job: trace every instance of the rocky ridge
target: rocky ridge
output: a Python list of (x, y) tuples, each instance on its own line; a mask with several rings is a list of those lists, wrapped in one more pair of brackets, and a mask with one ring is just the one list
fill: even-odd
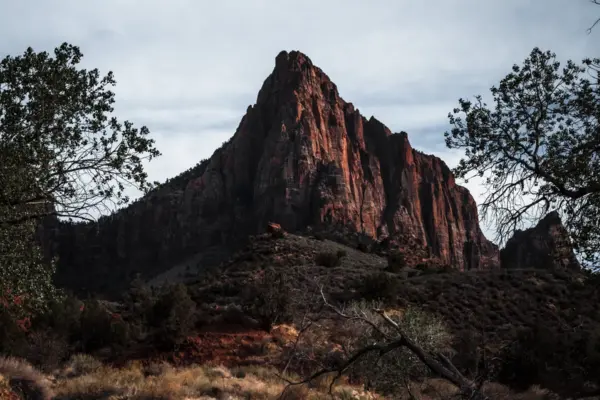
[(517, 230), (507, 242), (505, 247), (500, 252), (501, 265), (505, 268), (512, 268), (527, 269), (531, 268), (540, 269), (564, 269), (579, 270), (581, 266), (575, 255), (568, 233), (562, 222), (558, 212), (553, 211), (540, 220), (536, 226), (525, 230)]
[(276, 58), (274, 72), (265, 80), (254, 105), (248, 108), (233, 137), (207, 160), (165, 184), (127, 208), (94, 224), (62, 225), (58, 230), (55, 251), (60, 257), (58, 281), (72, 287), (97, 290), (100, 282), (116, 286), (128, 281), (137, 273), (152, 276), (200, 253), (211, 255), (199, 261), (203, 266), (220, 263), (232, 248), (250, 235), (263, 232), (269, 222), (275, 222), (290, 232), (312, 229), (333, 228), (358, 233), (380, 240), (387, 238), (415, 246), (440, 262), (459, 270), (487, 269), (499, 266), (499, 248), (485, 238), (479, 226), (476, 203), (466, 188), (457, 185), (449, 167), (439, 158), (412, 149), (406, 132), (392, 134), (388, 128), (373, 117), (367, 119), (351, 104), (340, 98), (336, 85), (304, 54), (294, 51), (280, 53)]

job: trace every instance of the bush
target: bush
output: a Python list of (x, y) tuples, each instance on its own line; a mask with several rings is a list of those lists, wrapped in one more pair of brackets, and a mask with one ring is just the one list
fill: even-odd
[(339, 259), (343, 258), (347, 256), (347, 251), (343, 249), (339, 249), (336, 253), (336, 254)]
[(126, 322), (122, 319), (121, 315), (108, 309), (104, 304), (97, 300), (86, 301), (81, 317), (81, 337), (84, 350), (90, 352), (105, 347), (126, 346), (129, 341), (129, 329)]
[(149, 327), (154, 307), (157, 300), (155, 295), (149, 286), (138, 277), (133, 281), (129, 290), (124, 297), (124, 305), (128, 315), (129, 336), (132, 340), (141, 341), (145, 340), (149, 333)]
[(144, 366), (143, 370), (144, 376), (161, 376), (170, 371), (174, 369), (169, 363), (162, 361), (164, 362), (152, 362)]
[(99, 370), (102, 366), (102, 362), (92, 356), (88, 354), (73, 354), (67, 363), (66, 368), (67, 372), (70, 377), (75, 377), (84, 375), (91, 374)]
[(284, 274), (271, 268), (263, 271), (258, 280), (251, 285), (247, 286), (242, 297), (244, 301), (243, 310), (253, 318), (257, 319), (262, 329), (269, 332), (274, 324), (291, 321), (293, 314), (290, 297), (290, 286), (288, 280)]
[(318, 231), (313, 233), (313, 238), (319, 241), (324, 241), (326, 238), (324, 233), (322, 232)]
[(22, 348), (26, 345), (26, 340), (25, 331), (17, 322), (17, 318), (11, 310), (0, 305), (0, 353), (4, 354), (15, 355), (15, 350)]
[(399, 284), (396, 277), (385, 272), (375, 272), (366, 276), (362, 282), (362, 285), (357, 289), (362, 298), (369, 300), (395, 300), (397, 296)]
[(156, 332), (155, 339), (158, 344), (172, 347), (180, 344), (192, 333), (196, 323), (196, 304), (190, 296), (185, 285), (180, 284), (164, 287), (152, 309), (151, 324), (159, 330)]
[(39, 330), (29, 333), (27, 343), (19, 352), (19, 356), (27, 360), (43, 371), (50, 372), (58, 368), (68, 355), (69, 351), (69, 344), (65, 336), (51, 330)]
[(315, 257), (315, 263), (320, 266), (331, 268), (341, 265), (341, 258), (339, 253), (327, 252), (320, 252)]
[(390, 254), (389, 254), (387, 259), (388, 263), (387, 270), (391, 272), (400, 272), (401, 270), (407, 266), (406, 260), (404, 254), (399, 252), (394, 252)]
[(81, 329), (81, 316), (85, 306), (84, 302), (72, 296), (65, 296), (64, 298), (58, 299), (51, 302), (47, 313), (39, 315), (34, 324), (42, 329), (50, 329), (70, 340), (76, 335), (78, 335)]

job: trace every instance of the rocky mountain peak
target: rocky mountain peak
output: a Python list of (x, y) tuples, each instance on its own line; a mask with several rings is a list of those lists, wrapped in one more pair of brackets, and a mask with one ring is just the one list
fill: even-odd
[(569, 235), (557, 211), (552, 211), (539, 221), (536, 226), (525, 230), (517, 230), (507, 242), (505, 248), (500, 252), (501, 266), (508, 268), (577, 269), (581, 267), (574, 253)]
[[(351, 104), (340, 98), (336, 85), (307, 56), (297, 51), (278, 53), (273, 71), (266, 79), (258, 94), (256, 104), (248, 108), (231, 140), (216, 151), (208, 161), (174, 179), (149, 196), (95, 225), (65, 226), (61, 239), (59, 275), (71, 279), (82, 264), (88, 267), (88, 272), (75, 283), (84, 286), (117, 277), (122, 280), (138, 273), (152, 275), (203, 254), (216, 246), (234, 247), (250, 235), (263, 232), (270, 221), (290, 232), (300, 231), (310, 226), (316, 229), (335, 229), (369, 236), (377, 240), (386, 238), (417, 247), (439, 262), (460, 270), (490, 268), (498, 266), (498, 249), (481, 233), (475, 202), (467, 190), (457, 185), (450, 170), (442, 160), (413, 149), (405, 132), (393, 134), (383, 123), (372, 117), (367, 119)], [(207, 266), (212, 262), (203, 259), (197, 263)]]

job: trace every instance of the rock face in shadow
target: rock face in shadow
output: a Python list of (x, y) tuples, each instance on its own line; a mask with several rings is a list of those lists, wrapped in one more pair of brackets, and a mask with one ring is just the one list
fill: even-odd
[(338, 227), (375, 237), (407, 237), (444, 263), (460, 270), (490, 268), (498, 266), (498, 248), (485, 238), (479, 226), (476, 204), (467, 189), (457, 185), (449, 168), (439, 158), (416, 151), (411, 147), (406, 132), (392, 134), (387, 127), (374, 118), (367, 119), (351, 104), (340, 98), (335, 84), (304, 54), (295, 51), (280, 53), (276, 58), (274, 70), (264, 83), (253, 106), (248, 108), (233, 137), (205, 161), (167, 183), (129, 207), (93, 225), (63, 226), (57, 250), (60, 255), (59, 282), (91, 288), (100, 281), (128, 280), (136, 273), (152, 275), (202, 251), (234, 245), (249, 235), (263, 232), (269, 222), (279, 223), (284, 230), (292, 232), (311, 227)]
[(547, 215), (534, 227), (524, 230), (517, 230), (513, 236), (507, 242), (506, 246), (500, 251), (501, 267), (506, 268), (513, 268), (568, 269), (580, 269), (581, 267), (574, 253), (568, 233), (562, 222), (558, 212), (554, 211)]

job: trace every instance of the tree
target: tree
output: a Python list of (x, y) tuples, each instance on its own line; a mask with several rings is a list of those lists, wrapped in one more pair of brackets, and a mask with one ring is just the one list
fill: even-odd
[(129, 202), (125, 191), (129, 186), (148, 191), (151, 187), (142, 163), (159, 155), (146, 127), (136, 128), (128, 121), (120, 122), (113, 115), (114, 93), (108, 89), (116, 84), (111, 71), (102, 78), (97, 69), (89, 70), (78, 68), (83, 55), (78, 47), (65, 43), (54, 50), (54, 56), (28, 48), (22, 56), (7, 56), (0, 63), (0, 280), (0, 296), (9, 290), (14, 294), (28, 293), (42, 299), (50, 292), (52, 269), (44, 259), (34, 237), (44, 217), (62, 217), (89, 220)]
[(64, 43), (54, 51), (54, 58), (46, 52), (35, 53), (30, 47), (22, 56), (4, 58), (0, 64), (0, 156), (3, 162), (0, 168), (0, 205), (5, 209), (0, 221), (4, 224), (13, 224), (47, 215), (84, 219), (93, 219), (92, 211), (111, 211), (109, 207), (123, 205), (129, 200), (125, 193), (126, 186), (147, 190), (151, 187), (141, 161), (159, 156), (146, 126), (136, 129), (130, 121), (119, 122), (113, 115), (114, 93), (108, 89), (116, 84), (112, 72), (101, 78), (97, 69), (89, 70), (77, 68), (83, 56), (78, 47)]
[(527, 221), (536, 221), (553, 209), (559, 211), (576, 248), (586, 261), (594, 261), (600, 248), (600, 144), (600, 59), (586, 59), (579, 65), (569, 60), (563, 68), (554, 53), (534, 48), (522, 66), (514, 65), (511, 72), (496, 86), (491, 88), (494, 106), (489, 108), (479, 95), (472, 101), (459, 99), (459, 106), (448, 115), (453, 128), (445, 134), (447, 148), (465, 150), (465, 156), (454, 170), (457, 177), (468, 179), (473, 176), (483, 177), (487, 193), (481, 207), (484, 218), (494, 221), (498, 230), (497, 240), (502, 242)]

